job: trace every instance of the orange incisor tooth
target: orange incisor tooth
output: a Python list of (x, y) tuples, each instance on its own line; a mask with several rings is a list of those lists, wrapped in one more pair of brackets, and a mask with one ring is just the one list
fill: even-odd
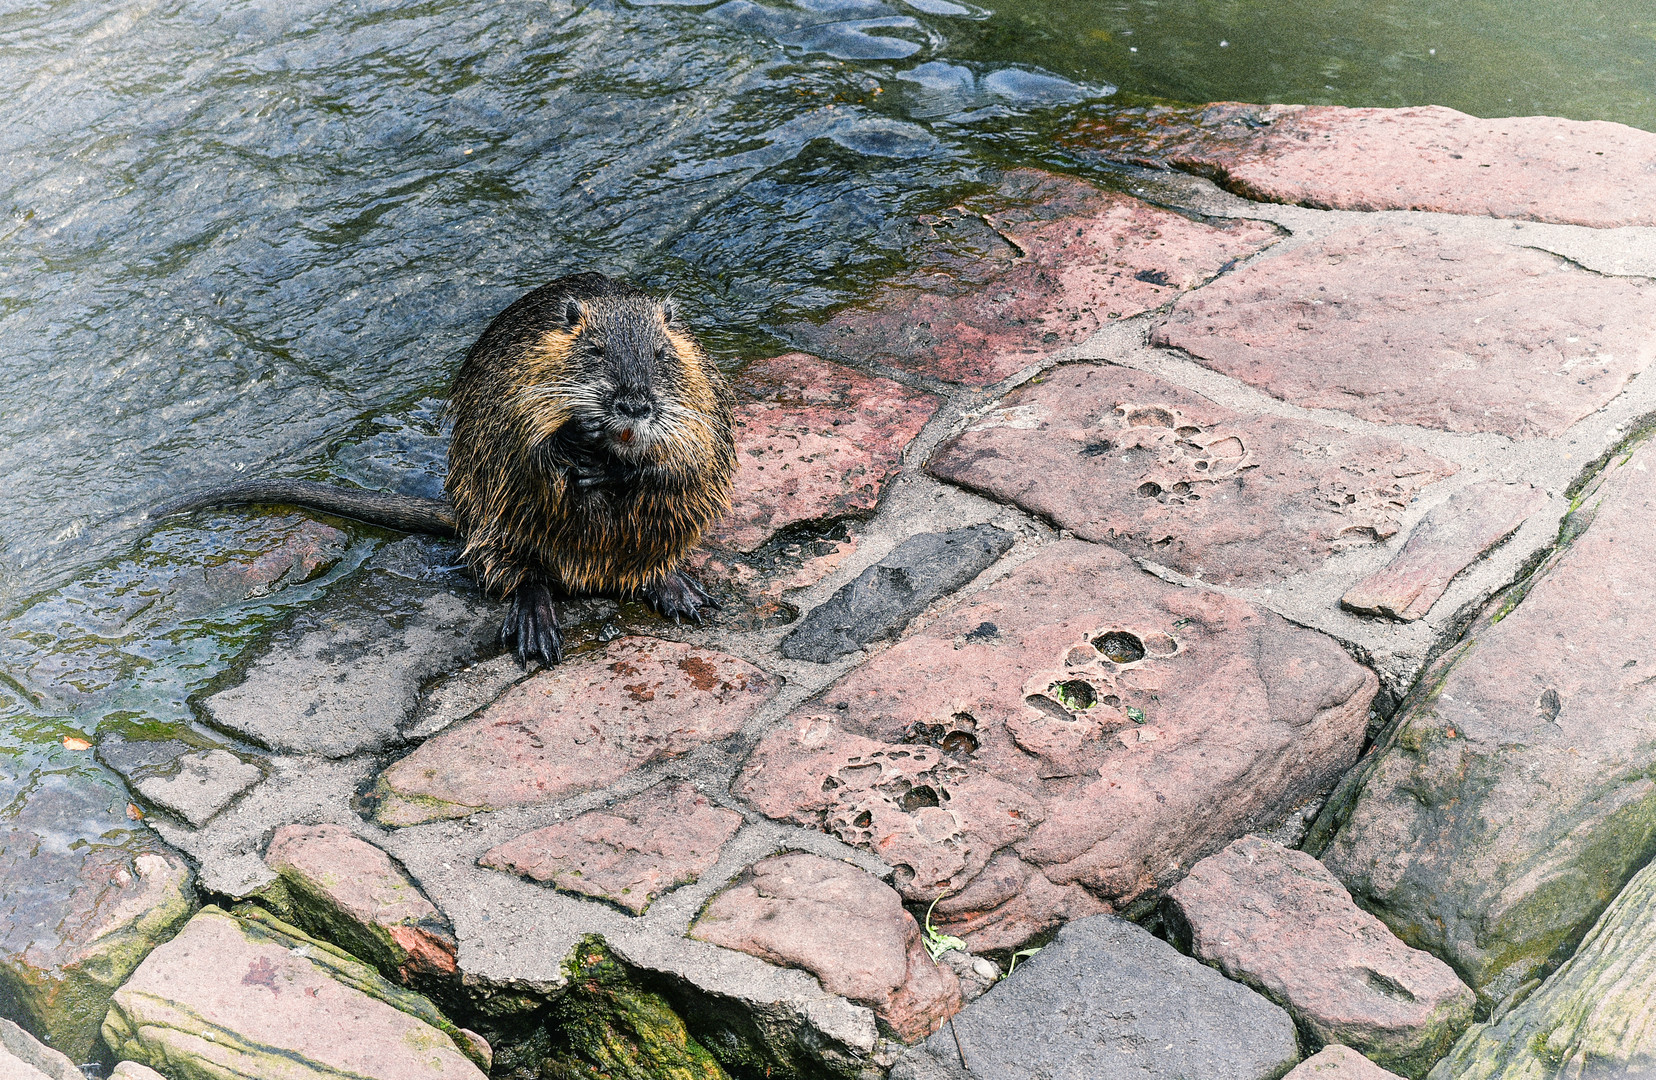
[(624, 443), (631, 443), (633, 436), (633, 431), (630, 427), (622, 430), (619, 434), (620, 440)]

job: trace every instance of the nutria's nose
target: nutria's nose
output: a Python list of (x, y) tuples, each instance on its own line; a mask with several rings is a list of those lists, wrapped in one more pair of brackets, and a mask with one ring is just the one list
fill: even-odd
[(629, 397), (618, 397), (614, 402), (613, 406), (614, 410), (619, 416), (635, 420), (645, 419), (652, 415), (654, 408), (652, 403), (648, 399), (628, 396)]

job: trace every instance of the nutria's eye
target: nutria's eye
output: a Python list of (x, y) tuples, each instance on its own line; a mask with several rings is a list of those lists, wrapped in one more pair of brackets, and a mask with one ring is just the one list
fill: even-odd
[(655, 359), (658, 363), (664, 361), (666, 354), (666, 347), (663, 345), (658, 345), (655, 350)]

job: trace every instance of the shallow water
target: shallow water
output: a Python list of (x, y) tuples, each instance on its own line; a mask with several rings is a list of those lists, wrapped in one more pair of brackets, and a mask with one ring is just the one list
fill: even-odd
[[(86, 754), (60, 749), (62, 735), (111, 723), (172, 726), (189, 718), (186, 701), (265, 623), (327, 582), (205, 611), (168, 574), (268, 542), (271, 524), (228, 513), (152, 530), (136, 511), (181, 488), (247, 474), (307, 475), (431, 492), (441, 480), (440, 400), (448, 375), (488, 317), (524, 289), (559, 274), (591, 267), (675, 292), (724, 364), (736, 365), (778, 345), (776, 327), (855, 296), (899, 259), (900, 223), (970, 192), (984, 164), (1057, 161), (1049, 135), (1076, 113), (1149, 97), (1394, 105), (1434, 101), (1485, 115), (1543, 112), (1656, 127), (1656, 15), (1631, 0), (1362, 3), (1025, 0), (988, 10), (957, 0), (732, 0), (714, 3), (497, 3), (247, 0), (221, 2), (44, 0), (0, 6), (0, 473), (0, 803), (42, 769), (86, 767)], [(377, 541), (364, 532), (337, 575)]]

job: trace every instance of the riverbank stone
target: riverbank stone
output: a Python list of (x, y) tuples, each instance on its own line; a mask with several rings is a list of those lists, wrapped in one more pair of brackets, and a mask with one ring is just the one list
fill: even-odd
[(149, 1067), (133, 1061), (123, 1061), (118, 1063), (110, 1073), (109, 1080), (168, 1080), (159, 1073)]
[(200, 828), (234, 799), (264, 778), (264, 771), (259, 766), (225, 749), (211, 749), (183, 755), (174, 761), (175, 769), (170, 775), (150, 775), (136, 781), (134, 787), (140, 795), (151, 803), (175, 814), (194, 827)]
[(1355, 1049), (1386, 1068), (1410, 1077), (1422, 1077), (1472, 1021), (1475, 996), (1444, 962), (1401, 943), (1380, 920), (1358, 908), (1342, 885), (1312, 856), (1255, 836), (1246, 836), (1200, 862), (1167, 893), (1165, 909), (1182, 948), (1287, 1009), (1315, 1045), (1338, 1043)]
[(767, 816), (820, 830), (875, 853), (894, 868), (896, 886), (911, 903), (937, 902), (934, 919), (978, 952), (1014, 947), (1068, 919), (1128, 905), (1183, 876), (1188, 866), (1243, 834), (1277, 821), (1310, 795), (1328, 790), (1357, 757), (1377, 679), (1328, 639), (1232, 596), (1164, 583), (1108, 547), (1067, 540), (1046, 547), (1007, 577), (944, 608), (936, 617), (793, 712), (754, 748), (731, 790)]
[(691, 937), (761, 957), (770, 962), (811, 971), (829, 991), (871, 1008), (906, 1042), (915, 1042), (937, 1030), (961, 1006), (960, 985), (951, 967), (934, 963), (924, 946), (916, 919), (906, 911), (898, 893), (868, 873), (844, 862), (804, 853), (788, 853), (758, 862), (707, 905), (690, 929)]
[(1396, 223), (1361, 223), (1248, 266), (1181, 300), (1152, 334), (1153, 344), (1181, 349), (1206, 366), (1299, 406), (1339, 410), (1375, 423), (1398, 423), (1456, 432), (1493, 432), (1517, 439), (1552, 438), (1605, 405), (1656, 358), (1656, 287), (1645, 280), (1598, 275), (1540, 250)]
[(1430, 1075), (1431, 1080), (1510, 1080), (1533, 1077), (1598, 1077), (1635, 1078), (1656, 1075), (1656, 1034), (1649, 1021), (1656, 996), (1656, 864), (1635, 874), (1595, 924), (1577, 950), (1537, 990), (1494, 1022), (1473, 1027)]
[(1544, 492), (1528, 483), (1480, 482), (1465, 487), (1432, 511), (1418, 524), (1398, 554), (1382, 569), (1365, 577), (1342, 596), (1341, 606), (1358, 613), (1380, 615), (1406, 622), (1423, 618), (1459, 573), (1509, 537), (1547, 500)]
[(441, 1077), (480, 1080), (487, 1075), (465, 1054), (470, 1042), (423, 997), (392, 985), (357, 959), (254, 908), (238, 917), (210, 905), (196, 914), (177, 937), (153, 951), (114, 996), (102, 1029), (105, 1042), (118, 1055), (162, 1071), (175, 1080), (221, 1080), (225, 1077), (323, 1078), (345, 1075), (363, 1078)]
[(284, 825), (273, 834), (263, 860), (282, 880), (285, 915), (300, 928), (339, 945), (406, 983), (421, 975), (450, 976), (456, 973), (457, 942), (450, 922), (398, 865), (382, 850), (338, 824)]
[(1454, 466), (1420, 450), (1381, 436), (1349, 434), (1323, 425), (1278, 417), (1245, 417), (1151, 375), (1116, 366), (1086, 363), (1062, 366), (1011, 394), (938, 449), (927, 467), (934, 476), (1015, 504), (1081, 536), (1215, 584), (1262, 585), (1318, 566), (1335, 552), (1389, 537), (1399, 530), (1398, 516), (1420, 489), (1453, 473)]
[(375, 819), (383, 825), (405, 826), (503, 808), (555, 802), (576, 793), (606, 786), (636, 767), (682, 755), (703, 744), (732, 736), (777, 691), (777, 681), (747, 662), (719, 651), (653, 638), (630, 636), (611, 641), (603, 650), (574, 657), (511, 687), (484, 709), (435, 736), (380, 774), (372, 793)]
[(941, 533), (926, 533), (911, 537), (807, 614), (779, 648), (784, 657), (826, 663), (859, 650), (865, 645), (895, 636), (931, 604), (973, 580), (1013, 546), (1013, 534), (985, 523)]
[(935, 395), (809, 355), (793, 353), (751, 363), (734, 381), (740, 399), (735, 415), (737, 466), (731, 509), (709, 535), (709, 545), (737, 552), (753, 552), (778, 531), (803, 522), (817, 522), (844, 516), (865, 516), (874, 510), (887, 482), (895, 475), (905, 449), (941, 403)]
[(0, 1017), (0, 1080), (85, 1080), (84, 1075), (67, 1056), (43, 1044), (14, 1022)]
[(1330, 1044), (1302, 1062), (1287, 1074), (1284, 1080), (1395, 1080), (1397, 1074), (1381, 1068), (1358, 1052), (1340, 1044)]
[(890, 276), (866, 302), (843, 309), (822, 323), (800, 322), (786, 328), (791, 337), (813, 351), (857, 361), (884, 364), (950, 382), (982, 387), (999, 382), (1051, 353), (1078, 344), (1111, 321), (1158, 308), (1274, 242), (1279, 233), (1261, 222), (1202, 223), (1082, 181), (1029, 168), (1002, 172), (993, 189), (943, 213), (921, 217), (910, 248), (911, 269)]
[(332, 588), (326, 597), (297, 611), (289, 623), (275, 633), (249, 665), (241, 681), (207, 697), (200, 705), (211, 724), (269, 749), (338, 758), (393, 746), (401, 741), (400, 727), (415, 715), (423, 686), (438, 676), (494, 653), (504, 606), (485, 597), (460, 575), (439, 573), (429, 563), (454, 551), (410, 538), (385, 546), (357, 576)]
[(585, 812), (571, 820), (526, 833), (489, 850), (479, 860), (480, 865), (521, 875), (571, 893), (608, 901), (640, 916), (657, 897), (677, 887), (693, 883), (714, 866), (723, 847), (745, 820), (739, 812), (714, 805), (687, 782), (669, 779), (610, 807)]
[(21, 1022), (46, 1043), (77, 1061), (90, 1060), (110, 997), (148, 952), (188, 918), (196, 905), (191, 872), (184, 860), (146, 828), (127, 819), (124, 794), (71, 774), (45, 777), (0, 816), (0, 1012)]
[(1656, 784), (1648, 774), (1656, 737), (1647, 718), (1656, 708), (1656, 634), (1647, 599), (1656, 593), (1656, 569), (1647, 552), (1656, 525), (1656, 444), (1647, 442), (1609, 466), (1599, 487), (1584, 494), (1570, 532), (1591, 521), (1553, 563), (1539, 571), (1520, 601), (1509, 600), (1423, 678), (1420, 696), (1403, 710), (1390, 733), (1330, 801), (1308, 844), (1362, 904), (1408, 943), (1446, 959), (1489, 1006), (1545, 974), (1572, 948), (1634, 872), (1656, 854)]
[(1136, 925), (1113, 916), (1101, 915), (1067, 924), (1050, 943), (955, 1017), (952, 1024), (909, 1052), (893, 1067), (892, 1080), (1040, 1080), (1090, 1077), (1201, 1078), (1205, 1080), (1276, 1080), (1299, 1060), (1294, 1024), (1286, 1013), (1260, 995), (1181, 953)]
[(1129, 162), (1173, 167), (1209, 176), (1226, 189), (1250, 199), (1338, 210), (1419, 210), (1609, 228), (1656, 225), (1656, 196), (1649, 179), (1656, 166), (1656, 134), (1614, 123), (1539, 116), (1484, 119), (1441, 106), (1386, 108), (1220, 103), (1193, 108), (1154, 107), (1083, 121), (1064, 142), (1071, 148)]

